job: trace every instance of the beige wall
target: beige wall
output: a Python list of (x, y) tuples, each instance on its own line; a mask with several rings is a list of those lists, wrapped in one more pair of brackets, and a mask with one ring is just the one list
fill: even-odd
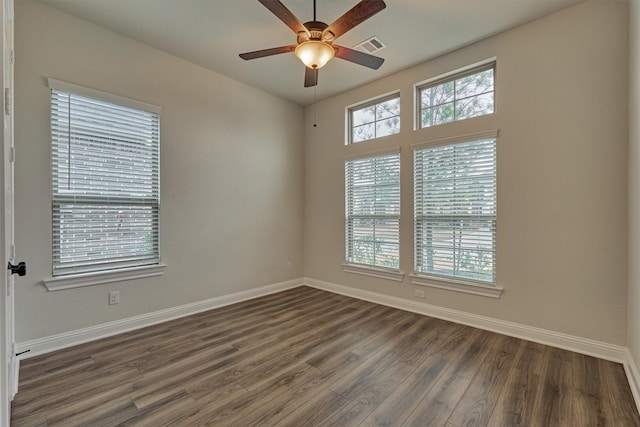
[[(588, 2), (483, 41), (317, 104), (317, 128), (313, 128), (314, 107), (307, 108), (304, 117), (298, 106), (33, 2), (16, 2), (16, 226), (18, 258), (29, 262), (29, 276), (17, 280), (17, 342), (29, 340), (303, 276), (413, 300), (413, 288), (408, 277), (401, 283), (344, 273), (344, 156), (391, 147), (402, 147), (402, 225), (401, 268), (412, 273), (412, 144), (453, 135), (498, 128), (498, 283), (506, 289), (501, 300), (426, 288), (426, 303), (622, 345), (626, 345), (627, 255), (627, 2)], [(50, 174), (47, 76), (162, 106), (162, 255), (169, 268), (162, 277), (48, 293), (40, 281), (51, 274)], [(497, 57), (497, 111), (495, 115), (413, 132), (413, 83), (492, 57)], [(402, 133), (355, 146), (344, 147), (345, 106), (394, 90), (402, 91)], [(639, 308), (631, 300), (640, 296), (640, 273), (630, 261), (629, 346), (640, 357)], [(640, 189), (631, 184), (629, 225), (632, 235), (640, 236)], [(630, 180), (640, 167), (638, 125), (632, 118)], [(122, 304), (107, 306), (107, 292), (120, 289)], [(640, 251), (630, 239), (630, 259)], [(287, 260), (293, 261), (293, 271), (286, 271)]]
[(628, 314), (627, 325), (628, 329), (627, 344), (636, 366), (640, 366), (640, 0), (630, 0), (629, 56), (629, 170), (629, 251), (628, 255), (629, 267)]
[[(300, 277), (303, 272), (302, 248), (303, 110), (298, 106), (187, 62), (36, 3), (18, 1), (16, 5), (16, 227), (18, 259), (27, 261), (29, 274), (17, 280), (16, 312), (17, 341), (21, 342)], [(168, 265), (164, 276), (48, 293), (40, 281), (51, 275), (51, 221), (49, 123), (49, 91), (46, 85), (47, 76), (161, 106), (161, 215), (162, 261)], [(121, 305), (108, 306), (107, 292), (118, 289), (121, 294)], [(291, 272), (286, 269), (289, 259), (293, 265)]]
[[(344, 156), (393, 147), (401, 147), (402, 214), (401, 219), (401, 270), (412, 274), (412, 144), (444, 137), (497, 128), (501, 132), (498, 141), (498, 187), (497, 280), (506, 289), (500, 300), (425, 287), (426, 303), (620, 345), (626, 344), (627, 250), (627, 2), (587, 2), (318, 103), (317, 107), (318, 127), (313, 128), (314, 106), (306, 109), (305, 142), (305, 273), (307, 277), (412, 300), (415, 287), (407, 276), (402, 283), (346, 273), (341, 268), (344, 256)], [(493, 57), (497, 57), (496, 111), (494, 115), (417, 131), (412, 130), (413, 83)], [(396, 90), (401, 92), (402, 130), (398, 135), (344, 147), (345, 106)]]

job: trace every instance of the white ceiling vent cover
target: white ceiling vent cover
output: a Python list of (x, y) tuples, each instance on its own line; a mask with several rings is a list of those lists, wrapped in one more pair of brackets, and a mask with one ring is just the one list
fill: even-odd
[(354, 49), (362, 51), (369, 54), (372, 54), (386, 47), (386, 45), (376, 36), (372, 36), (372, 37), (362, 42), (354, 47)]

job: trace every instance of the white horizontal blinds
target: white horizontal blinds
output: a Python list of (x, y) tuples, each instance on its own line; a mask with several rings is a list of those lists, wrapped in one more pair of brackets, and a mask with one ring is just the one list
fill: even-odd
[(430, 274), (495, 283), (496, 201), (496, 138), (492, 138), (415, 150), (414, 155), (415, 269), (417, 273)]
[(159, 114), (145, 111), (53, 88), (51, 92), (51, 121), (53, 192), (53, 275), (59, 275), (159, 263)]
[(345, 165), (346, 187), (346, 241), (347, 263), (358, 264), (395, 269), (399, 269), (399, 232), (400, 210), (400, 153), (394, 153), (385, 155), (351, 160), (347, 160)]

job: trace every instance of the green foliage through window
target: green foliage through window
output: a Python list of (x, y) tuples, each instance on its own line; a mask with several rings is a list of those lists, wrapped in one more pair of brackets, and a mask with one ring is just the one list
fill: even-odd
[(484, 115), (494, 113), (494, 73), (495, 63), (450, 78), (445, 81), (436, 82), (419, 88), (419, 97), (420, 127), (423, 128)]
[(350, 120), (350, 142), (355, 143), (399, 133), (400, 131), (400, 99), (398, 94), (391, 97), (376, 101), (375, 103), (357, 107), (349, 110)]

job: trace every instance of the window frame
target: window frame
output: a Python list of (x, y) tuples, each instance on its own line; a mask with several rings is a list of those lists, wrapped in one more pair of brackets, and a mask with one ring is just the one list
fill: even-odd
[[(344, 158), (345, 166), (345, 175), (344, 179), (345, 185), (345, 227), (344, 231), (345, 241), (345, 254), (343, 268), (345, 272), (359, 274), (397, 281), (401, 281), (405, 275), (400, 270), (400, 248), (401, 212), (401, 180), (400, 176), (401, 170), (401, 160), (399, 147), (387, 150), (379, 151)], [(354, 161), (371, 160), (391, 156), (395, 156), (394, 162), (397, 164), (397, 188), (392, 189), (396, 195), (397, 213), (385, 215), (374, 215), (376, 218), (389, 219), (397, 221), (395, 245), (397, 245), (398, 251), (397, 267), (392, 267), (375, 264), (358, 263), (353, 261), (353, 228), (351, 220), (357, 217), (359, 218), (364, 216), (357, 214), (353, 214), (350, 200), (352, 193), (352, 188), (353, 178), (349, 175), (350, 171), (349, 163)], [(369, 217), (372, 215), (365, 215)]]
[[(52, 277), (42, 281), (49, 290), (57, 290), (160, 275), (164, 273), (165, 265), (161, 263), (160, 238), (160, 118), (161, 108), (153, 105), (50, 78), (47, 83), (51, 91), (50, 102), (53, 102), (53, 91), (66, 93), (97, 100), (101, 106), (105, 107), (104, 103), (112, 104), (116, 107), (124, 107), (141, 111), (154, 116), (153, 133), (157, 146), (153, 148), (149, 160), (152, 168), (150, 174), (154, 190), (151, 197), (142, 197), (149, 202), (144, 202), (144, 206), (152, 212), (151, 218), (156, 250), (148, 253), (155, 256), (146, 256), (139, 259), (122, 262), (115, 262), (108, 268), (100, 268), (101, 261), (96, 261), (85, 266), (75, 267), (55, 267), (55, 261), (56, 245), (60, 246), (55, 237), (56, 206), (60, 207), (62, 203), (74, 203), (77, 199), (81, 205), (83, 199), (106, 206), (113, 205), (115, 209), (117, 204), (109, 203), (109, 195), (97, 196), (93, 195), (85, 196), (71, 194), (64, 196), (59, 195), (54, 184), (58, 178), (52, 178), (52, 261)], [(54, 155), (54, 141), (52, 133), (50, 142), (51, 150), (52, 173), (56, 170)], [(53, 133), (53, 104), (49, 104), (51, 109), (49, 115)], [(138, 202), (131, 200), (132, 206), (143, 206), (142, 198)], [(134, 196), (123, 196), (122, 200), (129, 199)]]
[[(376, 97), (367, 101), (352, 105), (346, 108), (346, 112), (347, 120), (346, 118), (347, 127), (346, 132), (345, 145), (351, 145), (363, 143), (374, 140), (398, 134), (401, 132), (401, 105), (400, 103), (401, 99), (399, 90), (390, 93)], [(372, 138), (359, 141), (353, 141), (353, 132), (354, 128), (353, 113), (367, 108), (372, 106), (376, 106), (385, 102), (396, 99), (398, 100), (399, 108), (398, 116), (391, 116), (381, 120), (380, 121), (393, 117), (397, 117), (399, 122), (398, 132), (392, 134), (380, 136), (375, 136)], [(375, 129), (379, 120), (375, 120), (367, 124), (373, 123)]]
[[(488, 116), (496, 113), (496, 80), (497, 60), (493, 57), (492, 59), (453, 71), (419, 83), (414, 85), (414, 110), (415, 130), (420, 130), (430, 128), (466, 120), (474, 118)], [(458, 100), (455, 95), (455, 88), (452, 100), (441, 105), (452, 103), (454, 117), (452, 121), (426, 126), (422, 126), (422, 113), (426, 108), (422, 109), (422, 91), (439, 86), (465, 77), (483, 72), (489, 70), (493, 70), (493, 92), (484, 92), (493, 94), (493, 112), (461, 119), (455, 118), (455, 105)], [(468, 99), (468, 97), (459, 99)], [(427, 108), (434, 108), (432, 106)]]
[[(411, 145), (413, 152), (413, 191), (414, 197), (413, 206), (413, 233), (414, 243), (413, 247), (414, 253), (413, 267), (414, 271), (411, 276), (413, 284), (426, 286), (497, 298), (501, 296), (504, 289), (498, 286), (497, 275), (497, 164), (497, 152), (498, 130), (491, 130), (462, 136), (440, 139)], [(422, 221), (426, 219), (427, 215), (421, 215), (423, 219), (418, 218), (420, 211), (417, 206), (418, 201), (419, 203), (416, 166), (416, 152), (422, 150), (438, 147), (444, 147), (490, 139), (494, 139), (494, 190), (493, 197), (495, 205), (493, 219), (494, 224), (492, 239), (492, 281), (480, 280), (452, 275), (440, 274), (420, 271), (418, 264), (419, 258), (418, 253), (421, 249), (418, 229)]]

